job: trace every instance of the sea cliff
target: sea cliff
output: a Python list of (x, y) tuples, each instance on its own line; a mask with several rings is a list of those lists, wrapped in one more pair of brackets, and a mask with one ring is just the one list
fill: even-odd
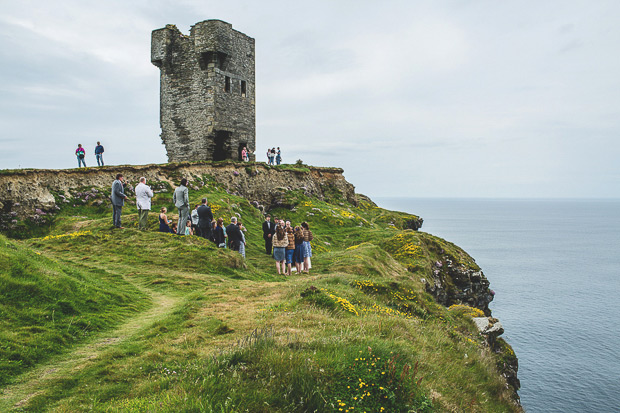
[[(183, 316), (180, 323), (172, 314), (146, 329), (157, 334), (128, 338), (140, 346), (158, 337), (165, 337), (157, 355), (137, 350), (126, 356), (128, 365), (146, 364), (150, 370), (119, 379), (134, 382), (150, 398), (149, 383), (170, 359), (184, 369), (187, 380), (166, 382), (171, 394), (213, 391), (219, 385), (191, 384), (196, 379), (185, 359), (189, 355), (209, 366), (201, 378), (215, 373), (229, 388), (258, 385), (255, 400), (263, 400), (274, 408), (258, 406), (241, 394), (229, 396), (232, 409), (247, 408), (254, 411), (306, 411), (311, 407), (339, 411), (342, 402), (347, 408), (414, 407), (420, 411), (520, 411), (517, 377), (518, 361), (510, 346), (498, 336), (504, 332), (500, 322), (492, 316), (488, 306), (493, 297), (489, 282), (475, 260), (456, 245), (419, 230), (424, 220), (416, 215), (381, 209), (344, 178), (343, 169), (284, 164), (274, 168), (259, 163), (204, 162), (76, 169), (0, 171), (0, 228), (4, 234), (23, 241), (3, 241), (0, 253), (6, 258), (0, 273), (7, 279), (0, 285), (0, 294), (19, 291), (21, 283), (31, 272), (39, 285), (48, 283), (35, 261), (49, 261), (49, 268), (70, 279), (78, 271), (81, 284), (91, 272), (120, 277), (109, 279), (112, 291), (135, 291), (153, 305), (162, 299)], [(151, 217), (151, 232), (135, 231), (136, 215), (130, 200), (124, 209), (124, 231), (111, 230), (109, 196), (111, 181), (121, 172), (130, 182), (127, 191), (144, 175), (155, 192), (154, 209), (165, 206), (172, 212), (171, 193), (182, 178), (188, 178), (192, 205), (207, 196), (216, 216), (238, 216), (248, 228), (248, 256), (245, 260), (198, 237), (164, 237)], [(266, 212), (298, 223), (305, 219), (313, 229), (313, 275), (290, 278), (274, 275), (272, 258), (263, 253), (261, 225)], [(76, 296), (62, 300), (55, 293), (43, 294), (32, 306), (42, 305), (38, 333), (74, 332), (75, 318), (86, 319), (99, 313)], [(4, 336), (13, 352), (0, 353), (5, 360), (6, 394), (18, 392), (12, 386), (29, 385), (19, 374), (40, 366), (50, 368), (47, 354), (35, 355), (25, 338)], [(48, 352), (69, 355), (89, 334), (70, 334)], [(122, 408), (122, 399), (140, 405), (125, 389), (103, 397), (105, 408)], [(376, 379), (376, 386), (392, 393), (385, 393), (384, 405), (372, 392), (357, 393), (350, 389)], [(390, 381), (368, 376), (375, 365), (393, 369)], [(54, 385), (33, 399), (52, 404)], [(59, 403), (85, 403), (77, 394), (69, 393)], [(362, 358), (376, 360), (367, 370), (356, 372)], [(89, 374), (73, 385), (76, 391), (94, 380)], [(143, 311), (141, 306), (129, 310), (121, 299), (116, 313)], [(227, 399), (216, 397), (204, 406), (223, 406)], [(33, 328), (8, 319), (6, 328)], [(186, 342), (168, 357), (164, 353)], [(286, 359), (301, 363), (286, 367)], [(273, 388), (270, 380), (283, 381)], [(267, 369), (272, 379), (264, 381)], [(238, 311), (230, 303), (240, 303)]]

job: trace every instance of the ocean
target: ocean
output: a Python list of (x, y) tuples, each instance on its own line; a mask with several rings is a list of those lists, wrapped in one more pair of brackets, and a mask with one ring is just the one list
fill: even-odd
[(413, 213), (425, 219), (421, 230), (453, 242), (469, 253), (481, 267), (496, 294), (490, 307), (494, 316), (500, 319), (505, 329), (504, 337), (513, 347), (519, 359), (520, 397), (527, 412), (620, 412), (620, 306), (617, 301), (620, 296), (620, 200), (454, 199), (379, 198), (374, 200), (380, 207)]

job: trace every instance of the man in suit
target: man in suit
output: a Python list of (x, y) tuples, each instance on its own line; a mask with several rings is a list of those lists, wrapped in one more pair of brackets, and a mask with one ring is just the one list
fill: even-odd
[(119, 173), (116, 177), (116, 180), (113, 182), (111, 192), (111, 198), (113, 209), (113, 224), (116, 228), (123, 229), (121, 225), (121, 218), (122, 208), (124, 205), (124, 201), (127, 197), (124, 193), (124, 179), (123, 175)]
[(273, 236), (275, 233), (276, 225), (271, 222), (271, 217), (268, 213), (262, 226), (263, 232), (263, 236), (265, 243), (266, 254), (271, 255), (272, 251), (272, 246)]
[(183, 178), (180, 183), (180, 186), (175, 189), (173, 196), (173, 201), (179, 212), (179, 218), (177, 228), (177, 234), (182, 236), (185, 232), (185, 229), (187, 221), (189, 217), (189, 203), (187, 183), (187, 179)]
[(228, 238), (228, 245), (231, 250), (235, 251), (239, 251), (240, 245), (242, 241), (242, 235), (240, 230), (237, 224), (237, 218), (232, 216), (231, 220), (231, 224), (226, 227), (226, 234)]
[(211, 235), (211, 223), (213, 219), (213, 215), (211, 209), (207, 204), (207, 198), (202, 198), (202, 205), (198, 207), (197, 211), (199, 219), (198, 224), (199, 230), (200, 228), (200, 233), (203, 238), (210, 239)]
[(147, 224), (148, 214), (151, 208), (151, 199), (154, 195), (152, 190), (146, 183), (146, 178), (141, 176), (139, 183), (135, 189), (136, 203), (138, 210), (138, 214), (139, 218), (138, 222), (138, 226), (140, 230), (146, 230)]

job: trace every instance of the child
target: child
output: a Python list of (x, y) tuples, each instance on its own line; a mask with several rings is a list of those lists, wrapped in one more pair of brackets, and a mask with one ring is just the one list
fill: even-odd
[(191, 219), (188, 219), (186, 222), (185, 232), (184, 235), (193, 235), (192, 223)]

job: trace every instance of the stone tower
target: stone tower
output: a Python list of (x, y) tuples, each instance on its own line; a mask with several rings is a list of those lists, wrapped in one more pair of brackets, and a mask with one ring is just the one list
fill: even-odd
[(173, 24), (152, 32), (151, 62), (160, 69), (160, 115), (161, 137), (166, 149), (169, 162), (183, 161), (240, 159), (241, 150), (245, 145), (251, 154), (255, 151), (255, 39), (233, 29), (231, 24), (218, 20), (207, 20), (193, 25), (189, 36), (183, 35)]

